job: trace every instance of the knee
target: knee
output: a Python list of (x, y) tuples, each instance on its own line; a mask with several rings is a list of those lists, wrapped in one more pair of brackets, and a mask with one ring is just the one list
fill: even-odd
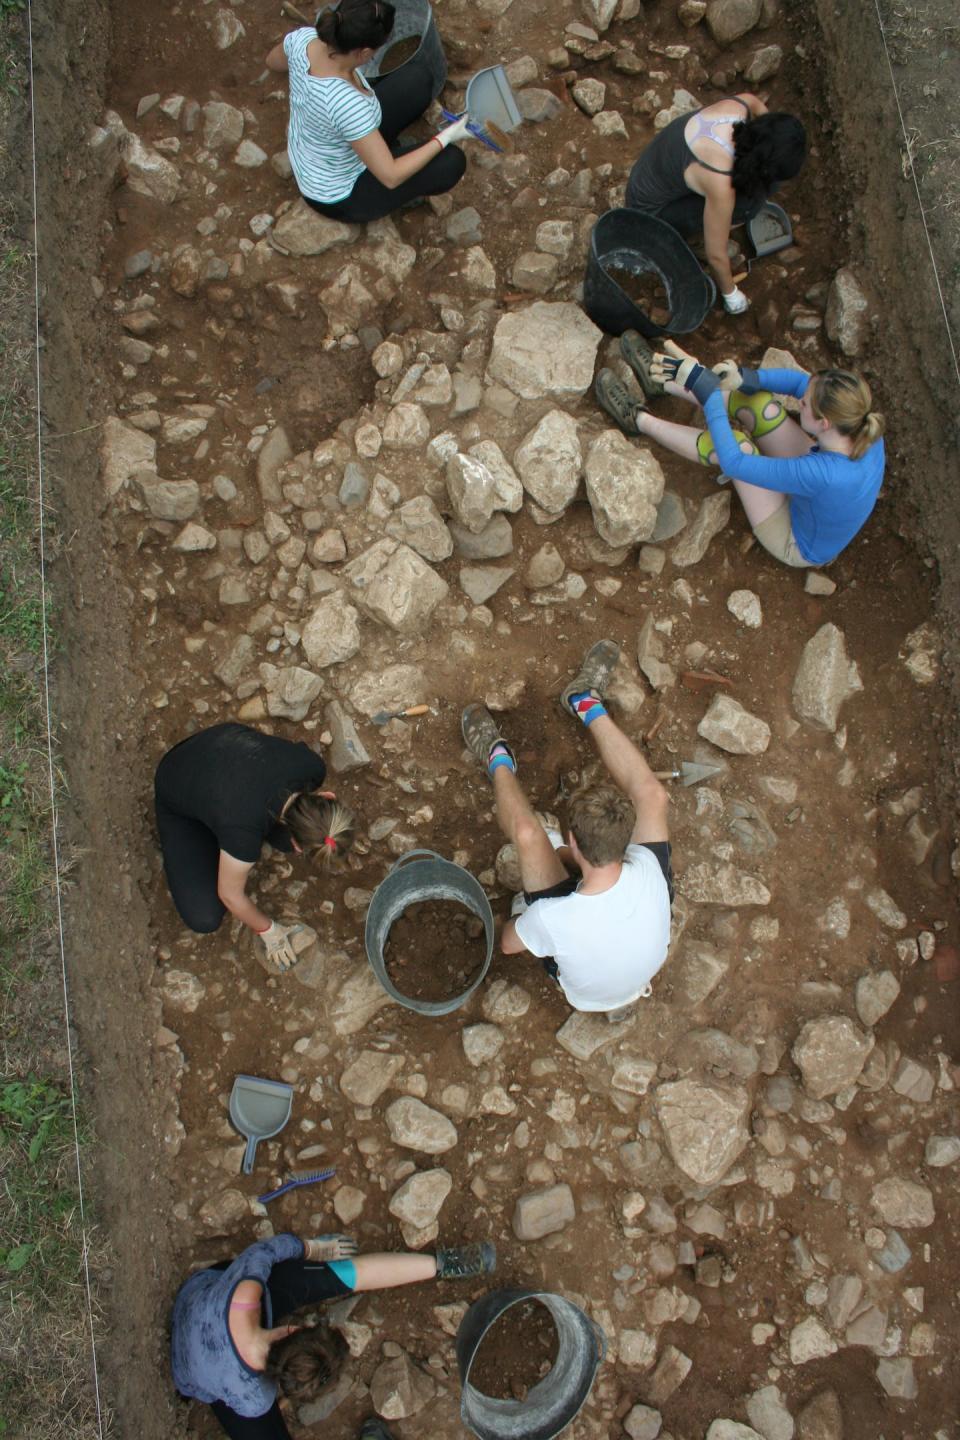
[(539, 822), (535, 819), (524, 817), (517, 822), (514, 839), (518, 851), (528, 850), (539, 841), (545, 838), (545, 833)]
[(181, 918), (191, 931), (198, 934), (212, 934), (218, 930), (226, 913), (224, 908), (220, 902), (199, 900), (180, 910)]
[(465, 153), (459, 146), (451, 145), (446, 148), (441, 156), (434, 162), (438, 172), (438, 177), (442, 182), (444, 190), (452, 189), (462, 179), (467, 167), (467, 158)]

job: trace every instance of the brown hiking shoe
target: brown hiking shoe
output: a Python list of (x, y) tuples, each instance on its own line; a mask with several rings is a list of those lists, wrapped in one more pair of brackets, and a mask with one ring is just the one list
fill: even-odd
[(586, 653), (577, 673), (561, 693), (560, 702), (570, 714), (577, 715), (570, 703), (571, 696), (590, 691), (602, 701), (620, 654), (620, 647), (616, 641), (603, 640), (593, 645)]
[(632, 438), (638, 437), (640, 433), (636, 418), (638, 413), (646, 409), (645, 405), (631, 396), (627, 388), (613, 371), (605, 368), (600, 370), (596, 378), (594, 388), (596, 397), (601, 408), (612, 418), (623, 433)]
[(663, 383), (654, 379), (650, 370), (655, 351), (645, 338), (636, 331), (628, 330), (621, 335), (620, 342), (621, 354), (637, 378), (647, 399), (652, 399), (665, 395)]
[(461, 724), (463, 738), (467, 747), (486, 769), (489, 762), (491, 749), (500, 742), (505, 746), (516, 769), (516, 757), (500, 733), (499, 728), (487, 708), (479, 704), (472, 704), (463, 710)]

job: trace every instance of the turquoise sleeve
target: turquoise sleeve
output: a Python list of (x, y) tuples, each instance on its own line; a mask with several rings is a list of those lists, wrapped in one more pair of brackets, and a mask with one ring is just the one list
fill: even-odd
[(341, 1282), (351, 1290), (356, 1290), (356, 1270), (353, 1260), (338, 1260), (328, 1262), (330, 1268)]

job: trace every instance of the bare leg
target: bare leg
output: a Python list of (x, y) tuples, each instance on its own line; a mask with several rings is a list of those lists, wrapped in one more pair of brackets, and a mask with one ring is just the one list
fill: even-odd
[(517, 849), (523, 887), (528, 893), (549, 888), (565, 880), (568, 873), (558, 854), (553, 848), (520, 785), (515, 773), (504, 765), (494, 770), (492, 778), (498, 822), (506, 837)]
[(641, 751), (623, 732), (607, 714), (596, 718), (587, 729), (597, 748), (601, 759), (614, 783), (632, 800), (637, 818), (631, 843), (645, 843), (667, 840), (669, 796), (665, 787), (656, 778)]
[(699, 463), (697, 443), (702, 427), (695, 427), (664, 420), (647, 411), (639, 411), (636, 416), (637, 424), (640, 434), (655, 441), (681, 457)]
[(374, 1253), (356, 1257), (353, 1262), (355, 1269), (355, 1291), (364, 1291), (385, 1289), (428, 1280), (435, 1278), (437, 1267), (434, 1255), (427, 1253)]

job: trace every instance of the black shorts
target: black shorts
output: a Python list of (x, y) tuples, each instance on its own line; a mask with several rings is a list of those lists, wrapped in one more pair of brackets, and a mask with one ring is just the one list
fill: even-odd
[[(668, 889), (671, 906), (675, 895), (675, 890), (671, 859), (672, 849), (670, 842), (639, 842), (651, 852), (658, 862)], [(523, 891), (525, 901), (528, 907), (540, 900), (563, 898), (575, 891), (579, 882), (579, 877), (571, 875), (553, 886), (534, 892)], [(559, 983), (559, 970), (553, 957), (542, 957), (542, 965), (546, 972)]]

